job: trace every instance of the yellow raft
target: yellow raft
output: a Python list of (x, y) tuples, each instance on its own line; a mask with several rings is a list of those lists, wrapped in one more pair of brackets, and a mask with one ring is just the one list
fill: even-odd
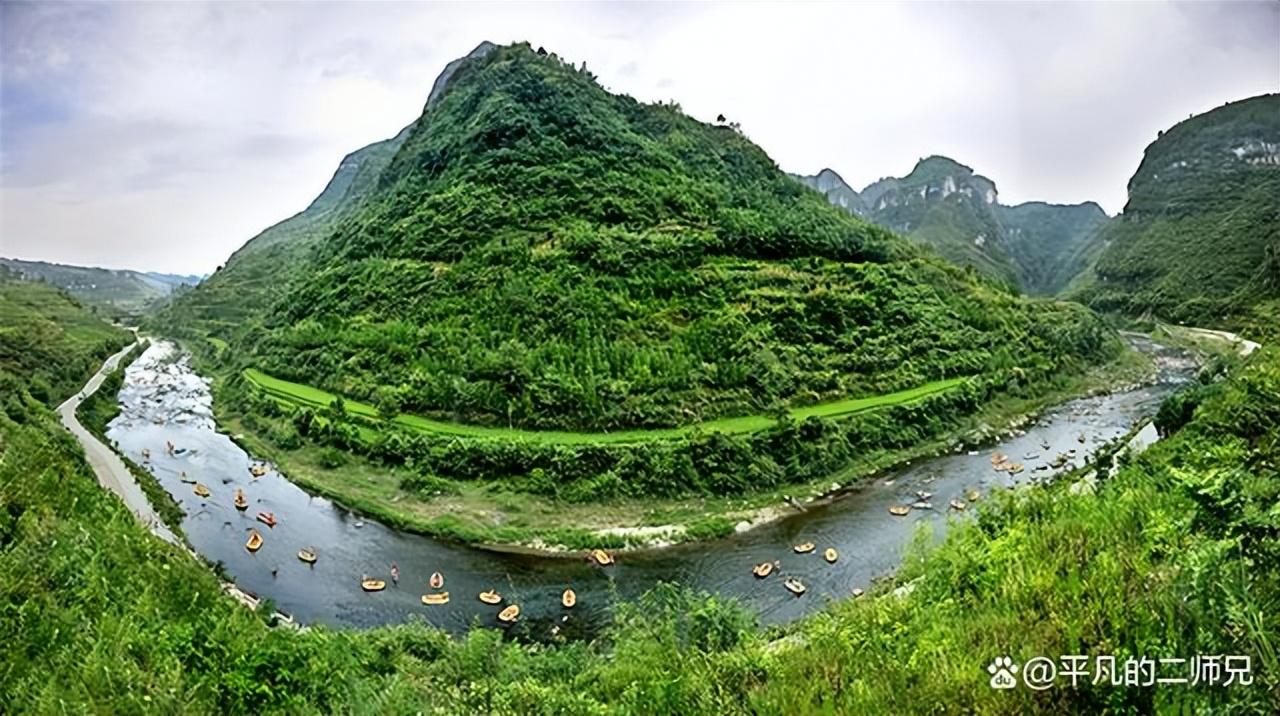
[(774, 564), (771, 562), (764, 562), (755, 566), (752, 571), (757, 578), (763, 578), (771, 574), (774, 568)]
[(262, 546), (263, 542), (262, 535), (257, 530), (251, 529), (250, 534), (245, 546), (248, 551), (255, 552)]
[(576, 604), (576, 593), (571, 589), (565, 589), (562, 595), (562, 604), (564, 608), (573, 608)]
[(439, 592), (441, 593), (424, 594), (421, 598), (422, 603), (425, 605), (441, 605), (449, 603), (450, 596), (448, 592)]
[(498, 615), (499, 620), (504, 623), (512, 623), (518, 619), (520, 612), (520, 608), (518, 605), (512, 604), (502, 610)]
[(385, 580), (372, 579), (364, 579), (361, 583), (363, 590), (367, 592), (375, 592), (384, 590), (386, 585)]
[(832, 548), (827, 548), (824, 552), (824, 559), (829, 563), (835, 563), (838, 559), (838, 553), (836, 549)]
[(248, 505), (247, 499), (242, 490), (238, 489), (236, 491), (234, 502), (236, 509), (243, 511), (247, 509)]
[(608, 566), (614, 563), (613, 557), (603, 550), (599, 549), (591, 550), (591, 557), (594, 562), (601, 566)]
[(201, 497), (206, 498), (211, 495), (209, 488), (202, 484), (197, 483), (193, 489), (194, 494)]
[(501, 602), (501, 595), (495, 591), (489, 590), (490, 591), (481, 592), (478, 596), (480, 601), (486, 604), (495, 605)]
[(803, 554), (812, 552), (815, 548), (814, 543), (810, 542), (798, 544), (793, 548), (796, 553)]
[(805, 586), (798, 578), (790, 577), (783, 582), (785, 587), (794, 594), (798, 596), (804, 594), (807, 588)]

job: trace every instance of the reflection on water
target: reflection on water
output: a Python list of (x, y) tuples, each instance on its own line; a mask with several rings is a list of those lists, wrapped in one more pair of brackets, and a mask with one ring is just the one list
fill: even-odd
[[(811, 612), (894, 570), (919, 524), (928, 522), (938, 534), (954, 514), (947, 505), (973, 491), (1047, 479), (1056, 471), (1047, 466), (1060, 454), (1068, 455), (1067, 467), (1082, 464), (1087, 453), (1127, 432), (1193, 371), (1194, 365), (1155, 345), (1139, 346), (1163, 354), (1161, 379), (1157, 384), (1122, 393), (1069, 402), (1049, 412), (1023, 434), (980, 452), (933, 458), (867, 482), (841, 498), (755, 530), (718, 541), (622, 556), (614, 567), (600, 568), (577, 559), (500, 554), (396, 531), (309, 494), (272, 469), (258, 479), (250, 475), (251, 458), (226, 435), (216, 431), (207, 381), (194, 374), (172, 344), (156, 342), (128, 368), (119, 398), (123, 409), (107, 433), (130, 458), (147, 465), (188, 514), (181, 526), (193, 548), (211, 562), (220, 562), (240, 588), (275, 602), (278, 608), (303, 622), (366, 626), (420, 619), (456, 632), (476, 624), (497, 626), (496, 613), (507, 603), (521, 604), (519, 631), (535, 638), (583, 635), (599, 627), (611, 602), (639, 595), (661, 580), (734, 597), (759, 614), (763, 623), (783, 623)], [(430, 574), (439, 570), (453, 599), (445, 606), (425, 606), (421, 602)], [(989, 455), (997, 449), (1026, 467), (1019, 475), (993, 471)], [(918, 491), (929, 492), (932, 507), (895, 518), (887, 507), (916, 502)], [(750, 567), (765, 560), (780, 560), (780, 569), (767, 579), (754, 578)], [(361, 591), (360, 578), (366, 574), (389, 581), (386, 591), (370, 594)], [(810, 588), (803, 597), (794, 597), (781, 586), (786, 576), (797, 576)], [(243, 547), (252, 527), (264, 535), (264, 545), (254, 554)], [(493, 588), (504, 596), (503, 605), (483, 605), (476, 594)], [(560, 595), (567, 586), (577, 591), (578, 605), (570, 611), (560, 606)], [(314, 548), (320, 559), (311, 566), (296, 558), (299, 549)], [(232, 504), (236, 488), (243, 489), (250, 505), (242, 513)], [(279, 523), (272, 529), (254, 519), (259, 511), (274, 513)], [(186, 480), (198, 480), (211, 490), (209, 499), (199, 498)], [(792, 544), (816, 542), (813, 554), (795, 555)], [(822, 551), (835, 546), (840, 556), (835, 565), (824, 562)], [(390, 584), (390, 564), (400, 568), (399, 584)]]

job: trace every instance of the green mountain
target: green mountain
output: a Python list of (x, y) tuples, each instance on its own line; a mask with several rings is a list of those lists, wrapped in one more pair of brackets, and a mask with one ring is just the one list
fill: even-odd
[(193, 286), (202, 279), (198, 276), (74, 266), (40, 261), (28, 261), (0, 257), (0, 265), (28, 280), (45, 282), (62, 289), (89, 303), (109, 309), (112, 313), (139, 314), (146, 310), (157, 301), (186, 286)]
[[(1094, 358), (1112, 348), (1095, 319), (1063, 305), (1019, 300), (925, 254), (893, 234), (840, 211), (789, 179), (764, 152), (731, 127), (703, 125), (672, 105), (647, 105), (604, 91), (589, 73), (523, 45), (483, 51), (454, 67), (366, 194), (301, 238), (274, 244), (298, 262), (254, 261), (261, 282), (288, 288), (268, 301), (250, 292), (207, 300), (219, 274), (176, 303), (177, 310), (238, 319), (221, 337), (239, 343), (241, 359), (270, 375), (413, 413), (488, 425), (593, 430), (670, 425), (910, 388), (942, 378), (983, 373), (989, 366), (1026, 364), (1040, 371), (1064, 361)], [(242, 273), (260, 238), (233, 257), (221, 275)]]
[(928, 246), (955, 263), (973, 267), (993, 278), (1017, 286), (1017, 273), (1008, 254), (997, 213), (997, 190), (993, 181), (946, 157), (932, 156), (919, 161), (908, 175), (900, 178), (886, 177), (870, 185), (860, 193), (871, 212), (868, 218)]
[(1097, 309), (1135, 314), (1151, 313), (1173, 320), (1217, 325), (1263, 300), (1280, 298), (1280, 95), (1271, 94), (1234, 102), (1178, 123), (1148, 146), (1138, 170), (1129, 182), (1129, 199), (1122, 214), (1101, 234), (1108, 247), (1098, 257), (1093, 276), (1075, 294)]
[(1109, 219), (1101, 207), (1093, 202), (1071, 205), (1060, 205), (1041, 202), (1027, 202), (1013, 206), (997, 205), (997, 211), (1003, 231), (1003, 239), (1023, 290), (1038, 295), (1056, 295), (1066, 287), (1071, 280), (1091, 265), (1105, 245), (1101, 233)]
[(905, 235), (961, 265), (973, 267), (986, 275), (1036, 295), (1054, 295), (1086, 267), (1100, 248), (1097, 232), (1107, 217), (1097, 204), (1061, 205), (1031, 202), (1011, 207), (999, 204), (995, 182), (946, 157), (932, 156), (921, 160), (907, 177), (879, 179), (859, 193), (847, 185), (834, 171), (827, 169), (811, 177), (792, 175), (799, 181), (826, 195), (832, 204)]

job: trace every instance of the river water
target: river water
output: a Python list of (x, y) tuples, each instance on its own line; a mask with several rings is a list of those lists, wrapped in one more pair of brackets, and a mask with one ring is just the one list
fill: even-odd
[[(1050, 479), (1057, 470), (1047, 466), (1061, 453), (1070, 453), (1064, 470), (1083, 464), (1087, 454), (1129, 431), (1194, 372), (1195, 362), (1175, 351), (1141, 340), (1138, 347), (1156, 355), (1161, 369), (1157, 383), (1129, 391), (1071, 401), (1046, 412), (1024, 433), (978, 451), (928, 459), (864, 482), (841, 497), (770, 524), (720, 540), (619, 556), (615, 566), (603, 569), (577, 559), (499, 553), (397, 531), (306, 492), (273, 469), (255, 480), (248, 470), (254, 460), (215, 425), (207, 381), (194, 373), (172, 344), (156, 341), (127, 369), (119, 400), (122, 412), (108, 427), (108, 436), (124, 454), (147, 467), (187, 513), (181, 526), (191, 546), (208, 560), (220, 564), (242, 589), (275, 602), (278, 608), (302, 622), (361, 627), (420, 619), (457, 633), (475, 625), (496, 626), (499, 608), (478, 602), (477, 593), (494, 588), (523, 611), (515, 630), (535, 640), (557, 633), (569, 637), (591, 634), (604, 622), (611, 603), (638, 596), (661, 580), (732, 597), (757, 613), (762, 624), (783, 623), (813, 612), (894, 571), (922, 523), (941, 535), (950, 519), (964, 519), (968, 513), (949, 510), (948, 501), (1001, 486)], [(429, 574), (442, 572), (452, 599), (448, 605), (426, 606), (420, 602)], [(904, 518), (889, 514), (889, 506), (915, 503), (917, 490), (930, 492), (932, 509), (914, 509)], [(994, 471), (989, 455), (1000, 450), (1026, 467), (1019, 475)], [(385, 592), (365, 593), (359, 583), (364, 573), (389, 581)], [(781, 567), (767, 579), (754, 578), (752, 565), (779, 559)], [(264, 535), (263, 548), (252, 554), (243, 547), (251, 527)], [(781, 584), (785, 576), (798, 576), (809, 589), (799, 598)], [(576, 590), (579, 605), (569, 611), (560, 606), (560, 595), (566, 586)], [(250, 504), (243, 513), (232, 506), (235, 488), (244, 489)], [(303, 547), (314, 547), (320, 559), (312, 566), (295, 557)], [(258, 511), (274, 512), (279, 524), (270, 529), (254, 519)], [(197, 497), (183, 475), (210, 487), (210, 498)], [(815, 553), (795, 555), (792, 544), (814, 541)], [(829, 565), (820, 554), (829, 546), (838, 549), (839, 561)], [(398, 564), (400, 583), (390, 584), (389, 564)], [(166, 440), (176, 445), (177, 454), (166, 454)]]

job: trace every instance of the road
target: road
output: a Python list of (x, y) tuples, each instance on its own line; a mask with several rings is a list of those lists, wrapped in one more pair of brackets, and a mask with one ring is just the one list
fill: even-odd
[(167, 527), (154, 510), (146, 496), (127, 467), (114, 451), (82, 426), (75, 413), (81, 402), (96, 392), (107, 375), (114, 371), (125, 355), (136, 346), (134, 342), (106, 360), (99, 370), (79, 392), (57, 407), (57, 411), (62, 423), (80, 443), (88, 461), (100, 483), (119, 497), (130, 511), (155, 535), (175, 545), (182, 545), (181, 540)]
[(1170, 331), (1181, 331), (1189, 335), (1221, 340), (1235, 344), (1241, 356), (1248, 356), (1260, 347), (1259, 343), (1244, 338), (1234, 333), (1219, 330), (1181, 326), (1173, 326), (1161, 323), (1161, 326)]

